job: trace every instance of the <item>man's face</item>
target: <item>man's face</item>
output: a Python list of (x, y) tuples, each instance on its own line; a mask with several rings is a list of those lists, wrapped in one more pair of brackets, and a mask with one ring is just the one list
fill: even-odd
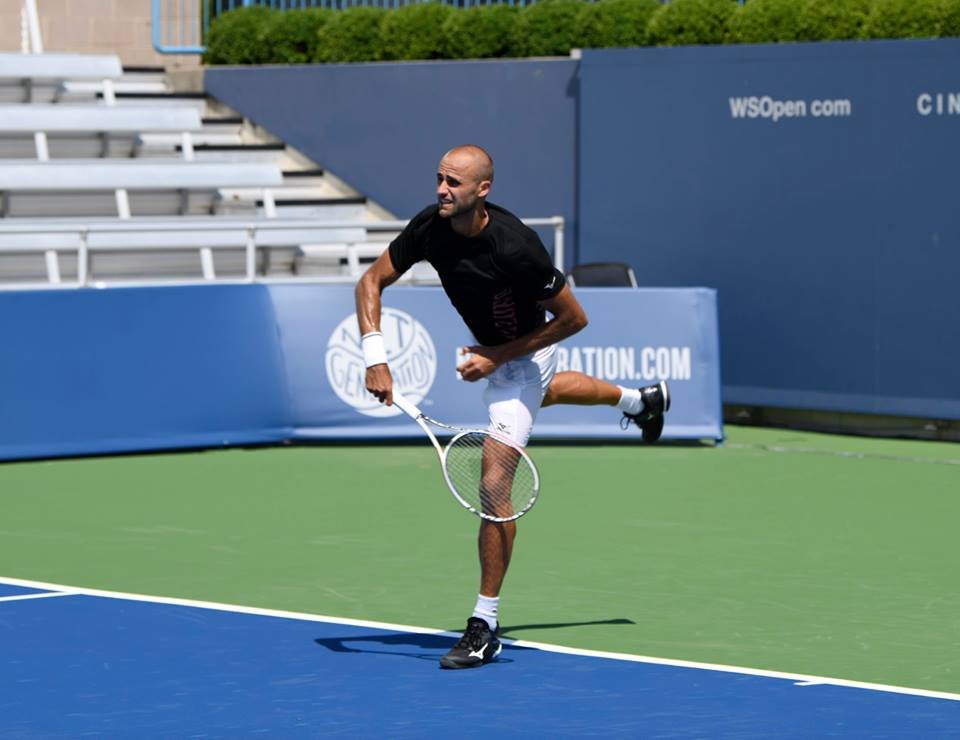
[(440, 217), (451, 218), (472, 211), (479, 200), (488, 194), (491, 182), (480, 178), (476, 164), (471, 156), (460, 154), (452, 154), (442, 159), (438, 167), (437, 176), (437, 197)]

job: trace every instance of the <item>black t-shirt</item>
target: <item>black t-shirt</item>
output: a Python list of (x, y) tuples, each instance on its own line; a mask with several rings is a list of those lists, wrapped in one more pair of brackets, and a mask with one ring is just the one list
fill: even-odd
[(415, 216), (388, 248), (395, 271), (403, 273), (420, 260), (427, 260), (438, 273), (446, 294), (478, 342), (485, 346), (495, 346), (527, 334), (546, 323), (545, 312), (540, 302), (558, 294), (565, 284), (564, 275), (554, 267), (544, 246), (536, 233), (503, 208), (487, 203), (488, 223), (477, 236), (465, 237), (453, 231), (449, 219), (439, 217), (437, 205), (430, 206)]

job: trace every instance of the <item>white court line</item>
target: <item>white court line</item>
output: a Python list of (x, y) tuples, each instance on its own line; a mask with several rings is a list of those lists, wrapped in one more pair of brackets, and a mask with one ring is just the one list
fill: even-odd
[[(794, 681), (799, 686), (814, 686), (827, 685), (956, 701), (960, 701), (960, 694), (834, 678), (725, 665), (576, 648), (523, 640), (503, 640), (504, 644), (556, 653), (657, 665), (715, 671)], [(47, 583), (0, 576), (0, 583), (11, 585), (57, 591), (63, 595), (81, 595), (196, 608), (271, 617), (422, 634), (461, 636), (444, 630), (407, 625), (337, 617), (178, 598), (144, 595)]]
[(72, 593), (58, 592), (45, 592), (41, 593), (24, 594), (0, 597), (0, 602), (5, 602), (22, 600), (69, 596), (76, 595)]

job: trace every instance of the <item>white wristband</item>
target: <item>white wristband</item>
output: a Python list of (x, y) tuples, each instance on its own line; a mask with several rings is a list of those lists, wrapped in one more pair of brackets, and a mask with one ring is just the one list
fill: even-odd
[(368, 368), (375, 365), (387, 363), (387, 356), (383, 337), (381, 332), (372, 332), (362, 336), (361, 343), (365, 365)]

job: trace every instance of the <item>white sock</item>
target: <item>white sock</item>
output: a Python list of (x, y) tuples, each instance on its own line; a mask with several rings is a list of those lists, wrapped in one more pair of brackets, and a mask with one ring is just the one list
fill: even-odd
[(621, 392), (621, 397), (617, 404), (617, 408), (625, 413), (632, 415), (638, 415), (642, 410), (644, 405), (639, 389), (633, 388), (627, 388), (622, 386), (618, 386)]
[(498, 622), (498, 613), (499, 597), (490, 597), (478, 594), (476, 605), (472, 615), (474, 617), (484, 619), (491, 630), (496, 630)]

